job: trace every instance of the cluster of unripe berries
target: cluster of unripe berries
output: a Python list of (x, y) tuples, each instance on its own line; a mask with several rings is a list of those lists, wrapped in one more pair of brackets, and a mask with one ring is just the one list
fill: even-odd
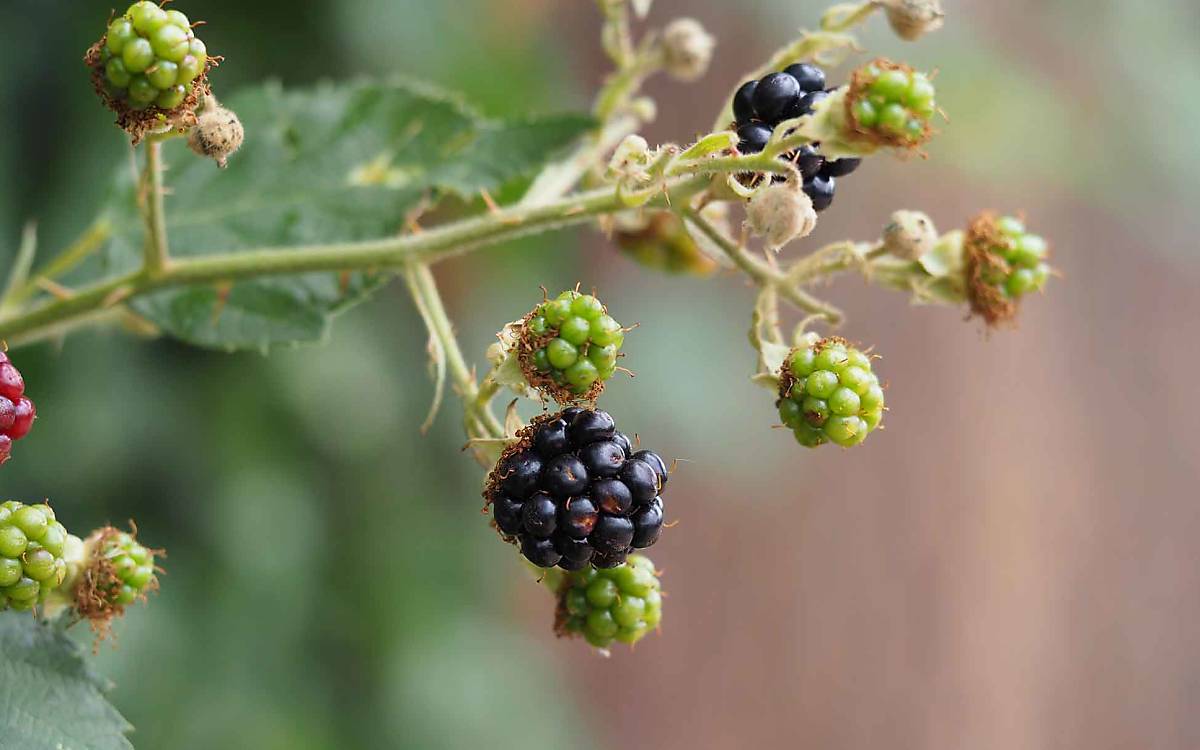
[[(781, 122), (813, 113), (816, 104), (829, 96), (825, 72), (814, 64), (796, 63), (779, 72), (771, 73), (759, 80), (746, 82), (734, 93), (733, 106), (739, 140), (738, 150), (742, 153), (757, 153), (765, 147), (775, 129)], [(811, 143), (782, 156), (794, 163), (801, 174), (804, 192), (809, 196), (816, 211), (822, 211), (832, 204), (836, 187), (836, 178), (852, 173), (860, 164), (862, 159), (850, 158), (827, 160), (821, 155), (818, 143)]]
[(807, 447), (815, 447), (830, 442), (845, 447), (860, 444), (880, 423), (884, 408), (884, 394), (877, 377), (872, 371), (870, 357), (839, 338), (831, 337), (794, 349), (785, 362), (781, 371), (779, 399), (777, 405), (782, 422), (792, 431), (798, 442)]
[(157, 585), (154, 553), (136, 540), (132, 534), (109, 527), (99, 531), (87, 540), (93, 561), (90, 567), (92, 594), (111, 606), (128, 606)]
[(48, 505), (25, 505), (16, 501), (0, 502), (0, 609), (30, 610), (44, 600), (46, 596), (63, 582), (67, 574), (67, 564), (63, 556), (69, 536)]
[(641, 555), (629, 555), (628, 564), (612, 569), (587, 569), (567, 574), (561, 583), (555, 630), (561, 635), (571, 636), (582, 635), (589, 644), (597, 648), (606, 648), (614, 642), (633, 644), (659, 625), (662, 617), (662, 598), (660, 583), (651, 560)]
[(520, 439), (505, 451), (488, 477), (485, 497), (500, 535), (518, 543), (525, 558), (540, 568), (558, 567), (572, 571), (589, 567), (612, 568), (622, 565), (632, 550), (649, 547), (657, 541), (663, 528), (664, 510), (660, 494), (668, 479), (667, 465), (659, 455), (647, 450), (636, 450), (627, 436), (617, 430), (614, 420), (606, 411), (572, 407), (537, 418), (519, 434)]
[(21, 439), (29, 432), (36, 416), (34, 404), (24, 395), (25, 385), (20, 373), (10, 360), (5, 352), (0, 351), (0, 465), (9, 459), (14, 441)]
[(560, 402), (595, 396), (616, 371), (618, 354), (624, 340), (625, 329), (608, 314), (600, 301), (592, 295), (566, 290), (557, 297), (541, 304), (525, 320), (520, 332), (520, 355), (523, 372), (530, 384)]
[(207, 61), (207, 51), (203, 42), (194, 35), (188, 18), (177, 10), (165, 10), (153, 2), (143, 0), (130, 6), (124, 14), (110, 22), (101, 54), (105, 80), (113, 99), (124, 99), (130, 109), (141, 110), (152, 105), (162, 110), (171, 110), (183, 103), (192, 90), (193, 82), (204, 73)]
[(936, 112), (935, 89), (930, 79), (924, 74), (884, 60), (876, 60), (856, 73), (849, 93), (851, 124), (858, 132), (872, 135), (898, 145), (920, 143), (928, 137), (930, 120)]
[(1005, 216), (995, 220), (995, 228), (999, 234), (995, 237), (998, 241), (989, 248), (991, 252), (1002, 257), (1007, 268), (999, 265), (990, 267), (984, 271), (983, 281), (1002, 290), (1007, 297), (1015, 300), (1029, 293), (1043, 288), (1051, 272), (1050, 266), (1045, 262), (1048, 252), (1048, 245), (1043, 237), (1027, 232), (1023, 223), (1017, 218)]

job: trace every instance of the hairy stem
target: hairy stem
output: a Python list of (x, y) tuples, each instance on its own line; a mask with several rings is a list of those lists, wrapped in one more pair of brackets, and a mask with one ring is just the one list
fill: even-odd
[(145, 193), (145, 211), (146, 233), (144, 248), (144, 269), (151, 275), (157, 275), (165, 269), (169, 260), (169, 252), (164, 203), (162, 140), (152, 138), (146, 144), (147, 160), (142, 182), (142, 189)]

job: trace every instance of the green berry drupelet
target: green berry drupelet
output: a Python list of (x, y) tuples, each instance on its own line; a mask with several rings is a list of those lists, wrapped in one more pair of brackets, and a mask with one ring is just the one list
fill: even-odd
[(0, 466), (9, 459), (14, 442), (26, 436), (30, 430), (36, 417), (36, 410), (33, 403), (25, 394), (25, 385), (23, 377), (4, 352), (0, 350)]
[(107, 633), (112, 621), (124, 613), (124, 609), (158, 588), (156, 557), (162, 552), (149, 549), (136, 540), (136, 531), (126, 532), (106, 525), (92, 533), (84, 542), (84, 567), (73, 583), (74, 607), (81, 616), (89, 620), (101, 634)]
[(660, 582), (652, 562), (646, 556), (630, 555), (626, 564), (615, 568), (598, 570), (588, 569), (566, 574), (559, 588), (555, 630), (561, 636), (572, 637), (581, 636), (595, 648), (605, 649), (615, 641), (632, 645), (660, 625), (662, 614), (662, 598)]
[(594, 400), (603, 389), (605, 382), (615, 373), (620, 349), (624, 341), (625, 329), (607, 313), (601, 302), (594, 296), (566, 290), (556, 298), (545, 301), (527, 316), (520, 330), (519, 359), (524, 376), (534, 388), (559, 403)]
[(572, 407), (534, 419), (531, 425), (518, 433), (518, 441), (505, 450), (488, 478), (484, 494), (496, 527), (504, 539), (517, 544), (525, 558), (538, 567), (575, 571), (590, 567), (611, 568), (622, 565), (632, 550), (650, 547), (660, 538), (664, 523), (664, 508), (661, 493), (669, 478), (665, 461), (653, 451), (635, 449), (628, 437), (617, 430), (613, 418), (605, 411)]
[(64, 527), (58, 523), (51, 508), (47, 504), (25, 505), (16, 501), (0, 502), (0, 609), (30, 610), (46, 599), (48, 594), (62, 583), (67, 574), (67, 564), (62, 555), (68, 535)]
[(937, 110), (934, 86), (927, 76), (904, 65), (881, 58), (855, 71), (845, 102), (846, 111), (851, 127), (861, 136), (885, 145), (913, 148), (925, 142), (931, 135), (930, 121)]
[(882, 388), (872, 370), (870, 357), (840, 338), (831, 337), (792, 350), (782, 368), (777, 406), (782, 421), (794, 434), (798, 442), (807, 447), (815, 447), (830, 442), (846, 447), (859, 444), (879, 425), (884, 409), (884, 396)]
[(973, 314), (983, 317), (990, 327), (1008, 321), (1015, 316), (1020, 299), (1031, 292), (1042, 290), (1052, 271), (1046, 261), (1049, 251), (1047, 243), (1041, 236), (1027, 232), (1023, 223), (1017, 218), (984, 213), (974, 219), (968, 228), (963, 245), (965, 259), (967, 296)]

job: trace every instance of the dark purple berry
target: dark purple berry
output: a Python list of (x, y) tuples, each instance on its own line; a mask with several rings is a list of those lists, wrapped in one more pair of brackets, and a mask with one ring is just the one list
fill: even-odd
[(822, 91), (813, 91), (803, 96), (800, 105), (800, 109), (803, 114), (810, 114), (814, 111), (815, 105), (829, 96), (828, 92)]
[(737, 90), (733, 98), (733, 110), (735, 118), (738, 124), (744, 124), (755, 117), (753, 101), (753, 95), (758, 83), (755, 79), (745, 83)]
[(585, 410), (575, 416), (569, 424), (568, 433), (574, 446), (581, 447), (597, 441), (610, 440), (615, 433), (615, 422), (609, 413), (601, 410)]
[(568, 424), (579, 414), (587, 410), (582, 407), (573, 406), (563, 409), (560, 413), (560, 418), (564, 420), (564, 422)]
[(591, 478), (608, 477), (616, 476), (625, 461), (625, 453), (621, 446), (612, 440), (590, 443), (578, 452)]
[[(579, 571), (587, 568), (590, 564), (590, 556), (588, 559), (576, 561), (563, 556), (557, 564), (560, 569), (570, 572)], [(592, 548), (588, 547), (589, 554)]]
[(494, 521), (501, 532), (508, 535), (513, 535), (521, 531), (523, 503), (505, 495), (499, 495), (491, 505)]
[(517, 499), (524, 499), (534, 492), (537, 487), (542, 469), (542, 460), (531, 451), (524, 451), (509, 458), (501, 469), (501, 488), (504, 492)]
[(804, 144), (794, 152), (792, 158), (800, 171), (803, 179), (808, 180), (816, 176), (825, 162), (824, 158), (820, 153), (817, 147), (812, 144)]
[(648, 450), (643, 450), (634, 454), (632, 458), (643, 461), (650, 465), (657, 475), (659, 480), (659, 489), (665, 487), (669, 478), (669, 472), (664, 460), (657, 454)]
[(826, 209), (832, 204), (835, 191), (835, 179), (831, 177), (824, 177), (819, 174), (817, 176), (805, 182), (802, 189), (811, 199), (814, 210), (819, 212)]
[(588, 482), (588, 475), (584, 464), (573, 454), (563, 454), (552, 459), (547, 463), (543, 472), (541, 487), (557, 497), (565, 498), (581, 494), (586, 489)]
[(654, 544), (661, 534), (664, 520), (664, 513), (661, 498), (655, 498), (652, 502), (641, 508), (633, 515), (632, 519), (634, 526), (634, 534), (631, 544), (635, 549), (645, 548)]
[(555, 549), (553, 542), (549, 539), (541, 539), (528, 535), (521, 535), (520, 540), (521, 552), (530, 562), (539, 567), (548, 568), (555, 566), (561, 560), (561, 555)]
[(762, 151), (771, 136), (772, 128), (757, 122), (752, 122), (740, 126), (737, 130), (739, 138), (738, 151), (743, 154), (756, 153)]
[(613, 515), (627, 515), (633, 503), (633, 497), (628, 487), (621, 481), (614, 479), (604, 479), (594, 482), (590, 490), (592, 501), (604, 512)]
[(592, 558), (594, 550), (586, 539), (578, 539), (559, 533), (554, 536), (553, 540), (555, 549), (564, 559), (574, 562), (588, 562)]
[(630, 491), (633, 501), (637, 505), (647, 504), (657, 496), (660, 488), (658, 475), (652, 466), (644, 461), (636, 459), (630, 459), (625, 463), (620, 474), (620, 479)]
[(633, 453), (633, 447), (631, 442), (625, 434), (621, 432), (616, 432), (613, 437), (613, 441), (620, 445), (626, 458), (627, 458)]
[(591, 564), (595, 567), (601, 569), (615, 568), (625, 564), (628, 553), (627, 549), (614, 552), (608, 552), (597, 550), (591, 560)]
[(590, 535), (594, 528), (599, 515), (597, 508), (593, 501), (587, 496), (571, 497), (564, 501), (559, 508), (557, 524), (560, 532), (579, 539), (583, 539)]
[(820, 171), (821, 176), (828, 177), (841, 177), (849, 174), (853, 172), (861, 165), (862, 159), (857, 158), (849, 157), (826, 162)]
[(534, 436), (534, 447), (541, 456), (547, 460), (570, 450), (570, 444), (567, 434), (567, 423), (560, 418), (543, 423)]
[(788, 109), (802, 93), (799, 82), (792, 76), (786, 73), (779, 72), (769, 74), (760, 80), (753, 93), (752, 98), (753, 107), (758, 117), (765, 122), (772, 123), (777, 123)]
[(786, 67), (783, 71), (796, 79), (802, 91), (811, 92), (825, 89), (826, 75), (822, 69), (809, 63), (796, 63)]
[(522, 513), (522, 528), (531, 535), (540, 538), (548, 538), (553, 534), (556, 528), (557, 508), (552, 498), (546, 492), (538, 492), (525, 501)]
[(598, 551), (613, 552), (627, 549), (632, 541), (634, 534), (634, 528), (632, 520), (624, 517), (601, 514), (595, 528), (589, 538), (592, 546)]

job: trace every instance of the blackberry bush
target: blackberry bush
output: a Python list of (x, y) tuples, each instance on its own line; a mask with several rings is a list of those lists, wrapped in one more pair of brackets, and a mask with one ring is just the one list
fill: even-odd
[(612, 317), (597, 297), (571, 290), (544, 302), (527, 315), (519, 331), (519, 361), (526, 380), (541, 393), (561, 404), (579, 401), (593, 401), (603, 391), (605, 383), (616, 372), (618, 359), (626, 330)]
[(33, 403), (25, 394), (25, 384), (22, 375), (9, 358), (6, 352), (0, 351), (0, 466), (10, 458), (14, 442), (22, 439), (28, 434), (36, 417), (36, 410)]
[(612, 568), (623, 564), (631, 550), (650, 547), (659, 539), (665, 518), (661, 493), (669, 478), (666, 462), (653, 451), (637, 450), (628, 437), (617, 430), (613, 418), (605, 411), (572, 407), (557, 413), (542, 415), (519, 433), (517, 441), (505, 450), (489, 476), (484, 496), (501, 537), (518, 545), (525, 558), (537, 567), (579, 570), (589, 567)]
[(57, 521), (54, 513), (48, 504), (27, 505), (11, 500), (0, 503), (0, 609), (30, 610), (45, 600), (67, 575), (67, 564), (63, 556), (68, 535), (65, 528)]
[(884, 394), (877, 377), (872, 370), (870, 357), (838, 337), (829, 337), (795, 349), (790, 352), (780, 372), (778, 409), (781, 420), (791, 430), (799, 443), (807, 447), (816, 447), (829, 442), (845, 447), (859, 444), (881, 423), (884, 409)]
[(1046, 262), (1049, 252), (1048, 244), (1041, 236), (1027, 232), (1023, 222), (1011, 216), (998, 217), (991, 213), (983, 213), (970, 224), (963, 242), (963, 249), (966, 266), (966, 290), (972, 313), (983, 317), (988, 325), (994, 325), (1014, 319), (1020, 299), (1033, 291), (1042, 291), (1052, 271)]
[(555, 631), (561, 637), (582, 637), (591, 645), (599, 649), (605, 649), (615, 642), (633, 645), (660, 625), (662, 617), (662, 596), (659, 578), (652, 561), (641, 555), (631, 553), (626, 564), (610, 569), (586, 569), (564, 574), (557, 590), (558, 601), (555, 617)]

